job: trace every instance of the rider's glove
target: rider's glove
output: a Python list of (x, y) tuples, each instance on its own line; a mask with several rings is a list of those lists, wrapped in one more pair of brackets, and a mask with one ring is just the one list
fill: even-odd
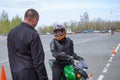
[(60, 52), (58, 55), (57, 60), (66, 60), (67, 56), (68, 55), (64, 52)]
[(66, 56), (66, 53), (65, 52), (61, 52), (57, 55), (60, 56)]
[(65, 52), (61, 52), (56, 55), (58, 55), (57, 60), (64, 60), (65, 56), (66, 56)]

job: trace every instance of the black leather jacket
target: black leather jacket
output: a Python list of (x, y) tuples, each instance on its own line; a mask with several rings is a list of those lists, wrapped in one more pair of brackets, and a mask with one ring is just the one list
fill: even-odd
[(55, 57), (56, 60), (61, 60), (65, 57), (62, 58), (61, 56), (58, 55), (64, 52), (66, 55), (74, 56), (78, 56), (74, 53), (74, 48), (73, 41), (68, 37), (66, 38), (62, 39), (64, 40), (58, 41), (54, 39), (52, 40), (50, 44), (50, 48), (52, 53), (52, 56)]
[(45, 66), (44, 61), (44, 53), (43, 48), (39, 35), (36, 30), (26, 23), (22, 22), (19, 26), (11, 30), (11, 31), (8, 36), (8, 53), (10, 65), (13, 80), (48, 80)]

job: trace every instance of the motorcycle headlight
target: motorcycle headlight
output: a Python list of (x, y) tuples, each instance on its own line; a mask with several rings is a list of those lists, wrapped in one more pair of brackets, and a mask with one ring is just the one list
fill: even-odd
[(78, 79), (82, 76), (81, 75), (80, 73), (76, 73), (78, 74), (76, 75)]

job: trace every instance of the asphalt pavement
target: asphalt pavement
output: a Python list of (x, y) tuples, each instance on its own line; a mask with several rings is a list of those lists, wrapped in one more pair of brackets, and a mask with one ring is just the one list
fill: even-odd
[[(66, 35), (69, 37), (73, 40), (74, 44), (74, 50), (78, 55), (83, 57), (88, 65), (89, 68), (88, 71), (93, 73), (93, 80), (120, 80), (120, 63), (119, 65), (120, 59), (120, 50), (119, 46), (120, 42), (120, 33), (116, 33), (113, 35), (112, 35), (109, 33), (86, 33), (82, 34), (76, 34)], [(7, 80), (12, 80), (11, 78), (10, 65), (9, 67), (8, 57), (7, 46), (7, 42), (6, 40), (7, 36), (0, 36), (0, 69), (3, 64), (5, 67), (5, 71), (7, 76)], [(52, 75), (51, 69), (48, 62), (49, 59), (53, 58), (51, 53), (50, 50), (49, 46), (50, 42), (54, 36), (52, 35), (40, 35), (40, 36), (43, 46), (45, 54), (45, 66), (46, 66), (49, 79), (52, 80), (51, 73)], [(119, 49), (116, 50), (118, 54), (112, 55), (112, 47), (114, 46)]]

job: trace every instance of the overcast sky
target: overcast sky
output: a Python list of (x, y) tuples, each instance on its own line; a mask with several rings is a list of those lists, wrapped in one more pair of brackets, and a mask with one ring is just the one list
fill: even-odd
[(9, 19), (16, 16), (17, 15), (23, 19), (24, 13), (27, 9), (32, 8), (36, 9), (39, 12), (40, 16), (40, 20), (38, 24), (38, 26), (46, 25), (50, 25), (56, 23), (56, 22), (60, 24), (64, 22), (67, 22), (72, 20), (77, 21), (81, 20), (80, 19), (80, 15), (83, 15), (84, 12), (87, 12), (89, 15), (90, 20), (91, 20), (95, 19), (99, 17), (103, 19), (104, 20), (119, 20), (120, 22), (120, 0), (1, 0), (0, 3), (0, 13), (4, 10), (8, 13), (9, 17)]

